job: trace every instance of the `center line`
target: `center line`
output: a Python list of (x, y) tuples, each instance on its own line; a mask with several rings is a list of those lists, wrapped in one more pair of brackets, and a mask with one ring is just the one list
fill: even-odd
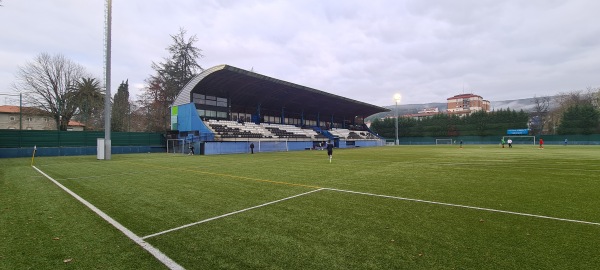
[(532, 217), (539, 218), (569, 222), (585, 224), (594, 225), (600, 226), (600, 223), (594, 222), (561, 218), (539, 215), (524, 213), (510, 211), (479, 207), (463, 205), (432, 201), (417, 199), (408, 198), (393, 196), (361, 192), (345, 190), (330, 188), (321, 188), (327, 190), (341, 192), (356, 194), (371, 196), (386, 198), (401, 200), (419, 202), (447, 206), (464, 208), (485, 211), (502, 213), (509, 214)]
[(250, 210), (262, 207), (269, 205), (287, 200), (298, 197), (310, 194), (319, 191), (323, 190), (323, 187), (318, 189), (314, 190), (285, 198), (270, 202), (255, 206), (240, 210), (225, 214), (207, 219), (200, 221), (188, 224), (178, 227), (167, 230), (153, 234), (142, 237), (140, 239), (145, 239), (153, 237), (182, 229), (193, 226), (203, 223), (221, 218), (240, 213)]

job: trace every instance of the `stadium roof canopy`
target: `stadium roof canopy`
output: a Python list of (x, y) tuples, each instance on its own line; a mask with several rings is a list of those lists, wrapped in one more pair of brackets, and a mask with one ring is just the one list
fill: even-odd
[(228, 98), (231, 102), (231, 111), (243, 112), (241, 111), (251, 112), (260, 106), (261, 110), (284, 110), (290, 112), (318, 113), (322, 115), (333, 115), (350, 119), (357, 116), (364, 117), (380, 112), (389, 111), (388, 109), (343, 97), (300, 85), (284, 81), (227, 65), (219, 65), (206, 70), (192, 79), (179, 93), (172, 105), (176, 106), (191, 103), (193, 93)]

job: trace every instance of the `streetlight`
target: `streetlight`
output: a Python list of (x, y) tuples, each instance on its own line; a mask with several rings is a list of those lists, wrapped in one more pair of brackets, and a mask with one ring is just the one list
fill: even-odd
[(397, 93), (394, 96), (394, 98), (396, 102), (396, 106), (395, 110), (396, 114), (395, 131), (396, 141), (395, 139), (395, 144), (398, 145), (399, 145), (398, 128), (398, 103), (400, 103), (401, 99), (401, 94)]

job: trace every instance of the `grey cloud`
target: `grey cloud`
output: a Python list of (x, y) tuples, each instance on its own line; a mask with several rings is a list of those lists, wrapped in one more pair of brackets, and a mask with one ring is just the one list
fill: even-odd
[[(404, 97), (402, 103), (444, 102), (446, 98), (463, 92), (473, 92), (491, 100), (526, 98), (543, 93), (556, 93), (600, 85), (600, 25), (595, 23), (600, 2), (591, 0), (566, 0), (498, 1), (494, 0), (462, 1), (427, 0), (322, 1), (204, 0), (200, 1), (182, 0), (173, 1), (152, 0), (148, 1), (113, 1), (113, 90), (123, 79), (130, 79), (130, 85), (140, 85), (152, 72), (150, 65), (167, 56), (166, 48), (171, 42), (169, 37), (183, 27), (198, 38), (197, 46), (202, 49), (205, 56), (199, 63), (206, 68), (220, 64), (229, 64), (280, 79), (381, 106), (393, 104), (392, 94), (400, 91)], [(46, 1), (20, 0), (2, 2), (0, 25), (15, 25), (0, 36), (0, 55), (12, 63), (0, 63), (0, 89), (7, 89), (14, 79), (15, 69), (41, 52), (60, 53), (85, 66), (98, 77), (102, 77), (103, 61), (103, 1)]]

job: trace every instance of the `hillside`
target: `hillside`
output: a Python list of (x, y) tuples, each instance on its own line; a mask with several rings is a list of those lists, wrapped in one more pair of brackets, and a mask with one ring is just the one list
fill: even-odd
[[(517, 111), (524, 110), (525, 112), (529, 112), (533, 111), (535, 105), (534, 98), (528, 98), (526, 99), (507, 100), (499, 101), (490, 101), (491, 110), (508, 109)], [(425, 108), (438, 108), (440, 112), (446, 111), (447, 107), (447, 102), (441, 102), (439, 103), (411, 104), (398, 105), (398, 112), (400, 115), (411, 114), (415, 114), (419, 111)], [(371, 121), (377, 118), (394, 117), (395, 115), (395, 105), (388, 106), (383, 106), (386, 108), (391, 110), (390, 112), (386, 112), (375, 114), (366, 118), (365, 121)]]

